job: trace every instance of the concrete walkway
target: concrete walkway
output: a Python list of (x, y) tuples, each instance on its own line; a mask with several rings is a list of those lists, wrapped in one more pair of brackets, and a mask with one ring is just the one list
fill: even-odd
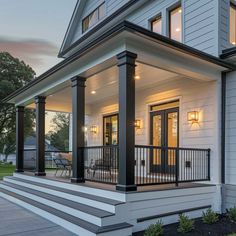
[(75, 236), (74, 234), (51, 222), (25, 209), (6, 200), (0, 197), (0, 235), (3, 236), (17, 236), (43, 236), (41, 235), (48, 236)]

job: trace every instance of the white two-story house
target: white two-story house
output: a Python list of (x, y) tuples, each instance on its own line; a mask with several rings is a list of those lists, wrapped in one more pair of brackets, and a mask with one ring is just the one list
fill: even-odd
[[(0, 195), (23, 206), (79, 235), (127, 235), (144, 230), (151, 224), (160, 219), (166, 224), (176, 222), (180, 213), (185, 213), (193, 218), (201, 216), (202, 212), (209, 208), (220, 213), (236, 204), (236, 19), (236, 1), (223, 0), (78, 0), (62, 45), (59, 54), (64, 60), (8, 97), (3, 101), (15, 104), (17, 116), (17, 161), (16, 172), (13, 177), (6, 177), (0, 187)], [(71, 140), (72, 176), (61, 178), (45, 171), (45, 114), (47, 110), (71, 113)], [(23, 141), (24, 109), (36, 109), (37, 143), (35, 153), (35, 164), (29, 172), (24, 166), (24, 152)], [(63, 163), (58, 168), (64, 168)]]

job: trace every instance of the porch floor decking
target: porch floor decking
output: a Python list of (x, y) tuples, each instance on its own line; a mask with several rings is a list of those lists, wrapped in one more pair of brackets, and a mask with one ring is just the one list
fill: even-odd
[[(76, 183), (71, 183), (70, 178), (67, 176), (55, 176), (55, 171), (48, 171), (46, 172), (47, 176), (37, 177), (38, 178), (43, 178), (55, 181), (74, 184), (74, 185), (79, 185), (88, 187), (95, 188), (112, 191), (117, 191), (116, 189), (116, 185), (107, 183), (102, 183), (90, 181), (85, 181), (85, 183), (79, 183), (75, 184)], [(199, 187), (205, 187), (214, 186), (213, 184), (197, 183), (191, 182), (187, 182), (189, 183), (181, 183), (177, 186), (174, 184), (164, 184), (156, 185), (138, 186), (136, 192), (157, 191), (160, 191), (177, 189), (181, 189)], [(25, 172), (24, 174), (26, 175), (35, 176), (33, 172)]]

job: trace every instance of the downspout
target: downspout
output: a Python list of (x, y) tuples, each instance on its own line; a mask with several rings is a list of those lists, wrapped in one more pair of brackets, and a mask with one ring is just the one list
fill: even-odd
[(222, 72), (221, 81), (222, 86), (221, 87), (222, 91), (221, 89), (221, 183), (224, 184), (225, 184), (225, 130), (226, 112), (226, 72)]
[(221, 77), (221, 212), (224, 213), (225, 211), (225, 170), (225, 144), (226, 124), (225, 126), (226, 118), (226, 72), (222, 72)]

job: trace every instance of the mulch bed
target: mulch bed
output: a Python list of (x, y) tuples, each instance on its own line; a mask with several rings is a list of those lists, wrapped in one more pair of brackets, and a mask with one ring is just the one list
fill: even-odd
[[(236, 233), (236, 223), (231, 222), (226, 216), (222, 215), (220, 218), (219, 222), (216, 223), (211, 225), (205, 224), (203, 223), (201, 219), (195, 219), (195, 230), (189, 233), (183, 234), (177, 232), (177, 229), (179, 224), (177, 223), (165, 226), (164, 227), (164, 235), (171, 236), (179, 236), (183, 235), (190, 236), (210, 236), (208, 235), (217, 236), (227, 236), (227, 235), (232, 233)], [(143, 236), (145, 232), (140, 232), (135, 234), (133, 235), (135, 236)]]

